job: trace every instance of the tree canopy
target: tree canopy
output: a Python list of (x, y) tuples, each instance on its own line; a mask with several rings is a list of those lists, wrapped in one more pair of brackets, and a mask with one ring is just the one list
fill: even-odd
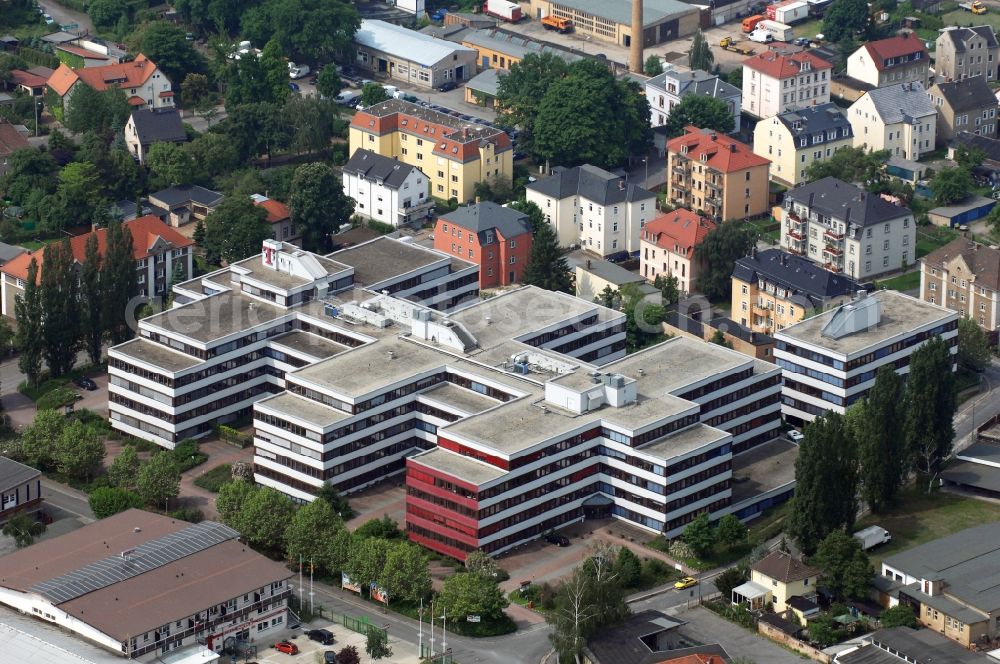
[(204, 247), (208, 260), (213, 263), (222, 260), (232, 263), (259, 253), (263, 240), (270, 237), (271, 231), (266, 220), (266, 210), (254, 205), (250, 197), (238, 196), (227, 196), (205, 220), (205, 236)]
[(714, 56), (710, 46), (700, 28), (695, 33), (692, 40), (692, 44), (688, 52), (688, 58), (689, 66), (693, 69), (698, 69), (706, 71), (711, 71), (714, 65)]
[(731, 132), (734, 127), (733, 114), (726, 102), (721, 99), (704, 95), (691, 94), (686, 96), (675, 106), (671, 109), (666, 124), (668, 136), (673, 137), (683, 135), (686, 125), (693, 125), (703, 129), (710, 129), (723, 133)]
[(758, 233), (755, 226), (736, 220), (722, 222), (707, 233), (703, 241), (695, 249), (695, 256), (704, 266), (697, 281), (697, 289), (712, 301), (727, 298), (731, 295), (731, 276), (735, 261), (749, 255), (756, 242)]
[(566, 76), (568, 72), (568, 66), (565, 60), (552, 53), (530, 53), (519, 62), (514, 63), (505, 75), (499, 77), (497, 99), (499, 112), (497, 121), (500, 126), (519, 129), (518, 146), (525, 151), (534, 153), (535, 122), (538, 115), (540, 103), (551, 84), (555, 81)]
[(972, 193), (974, 186), (972, 175), (968, 169), (960, 167), (944, 168), (937, 171), (930, 183), (934, 198), (934, 203), (940, 206), (952, 204), (964, 200)]
[(354, 212), (355, 201), (345, 194), (340, 179), (330, 166), (319, 162), (314, 162), (297, 167), (292, 181), (291, 196), (289, 201), (292, 221), (296, 228), (302, 235), (302, 247), (309, 251), (324, 253), (331, 249), (330, 235), (335, 232), (340, 225), (349, 221)]
[(954, 437), (953, 419), (957, 406), (954, 375), (952, 369), (954, 360), (947, 342), (939, 337), (935, 337), (913, 352), (910, 359), (905, 401), (906, 412), (903, 429), (909, 454), (922, 472), (932, 475), (951, 451)]
[(858, 35), (865, 32), (869, 23), (869, 10), (866, 0), (834, 0), (824, 13), (823, 24), (823, 34), (827, 41), (837, 43), (845, 39), (853, 39)]
[(188, 74), (205, 71), (205, 60), (195, 49), (192, 42), (187, 40), (185, 30), (181, 27), (167, 21), (158, 20), (145, 24), (138, 29), (131, 41), (136, 51), (140, 52), (153, 61), (174, 85), (180, 86)]
[(860, 497), (876, 514), (885, 511), (893, 502), (904, 481), (907, 468), (904, 442), (900, 434), (903, 424), (903, 382), (892, 366), (883, 366), (877, 371), (875, 383), (864, 400), (854, 406), (848, 418), (852, 433), (857, 442), (860, 476)]
[(874, 574), (874, 570), (858, 539), (841, 530), (834, 530), (822, 540), (810, 561), (822, 570), (820, 582), (823, 586), (834, 593), (838, 598), (863, 599), (868, 595), (870, 581)]
[(960, 366), (973, 371), (982, 371), (991, 363), (991, 353), (989, 347), (989, 340), (987, 334), (974, 320), (966, 316), (960, 319), (958, 323), (958, 353), (956, 358)]
[(807, 167), (807, 179), (816, 180), (828, 177), (835, 177), (848, 182), (860, 184), (870, 190), (884, 182), (887, 178), (885, 167), (890, 155), (888, 150), (869, 152), (863, 147), (844, 147), (835, 151), (831, 157), (825, 160), (815, 160)]

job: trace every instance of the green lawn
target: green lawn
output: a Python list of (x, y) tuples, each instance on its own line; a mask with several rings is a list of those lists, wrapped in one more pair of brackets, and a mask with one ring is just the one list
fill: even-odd
[(958, 231), (947, 227), (931, 226), (919, 228), (917, 232), (917, 257), (920, 258), (947, 244), (958, 237)]
[(888, 279), (876, 282), (878, 288), (884, 287), (891, 290), (901, 291), (905, 291), (919, 288), (920, 280), (920, 271), (915, 271)]
[(976, 525), (1000, 520), (1000, 505), (938, 491), (927, 495), (925, 482), (920, 482), (918, 486), (906, 488), (896, 508), (883, 515), (867, 515), (856, 524), (855, 531), (871, 525), (879, 525), (889, 530), (892, 536), (891, 544), (876, 548), (871, 553), (872, 562), (878, 569), (882, 559), (915, 546)]
[(945, 26), (968, 27), (983, 25), (990, 25), (996, 31), (1000, 31), (1000, 14), (992, 6), (986, 14), (979, 15), (975, 15), (960, 9), (941, 15)]

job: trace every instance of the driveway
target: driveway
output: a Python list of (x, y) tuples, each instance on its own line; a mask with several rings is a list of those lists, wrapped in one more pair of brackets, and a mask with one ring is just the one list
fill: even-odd
[(696, 607), (689, 610), (672, 611), (668, 612), (686, 621), (683, 631), (695, 639), (705, 644), (720, 643), (732, 657), (741, 656), (753, 662), (772, 664), (801, 664), (806, 658), (790, 652), (760, 636), (722, 618), (708, 609), (701, 607)]
[(195, 485), (194, 481), (206, 472), (222, 464), (232, 464), (238, 461), (252, 462), (253, 447), (239, 448), (218, 439), (200, 443), (199, 450), (209, 456), (207, 461), (184, 473), (181, 477), (179, 498), (176, 502), (182, 507), (201, 510), (205, 518), (209, 520), (214, 520), (218, 518), (218, 514), (215, 503), (217, 494), (210, 492)]
[[(46, 12), (52, 16), (56, 23), (60, 25), (72, 24), (76, 24), (80, 27), (73, 32), (91, 33), (94, 31), (92, 22), (87, 14), (63, 6), (52, 0), (40, 0), (39, 4), (44, 7)], [(51, 26), (56, 30), (59, 26)]]

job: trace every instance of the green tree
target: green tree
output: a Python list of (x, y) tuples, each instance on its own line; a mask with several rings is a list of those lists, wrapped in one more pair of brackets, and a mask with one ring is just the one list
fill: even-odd
[(211, 103), (211, 89), (209, 85), (208, 77), (205, 74), (192, 72), (187, 74), (184, 78), (181, 84), (181, 97), (185, 107), (200, 111), (206, 109)]
[(692, 95), (685, 96), (671, 111), (666, 123), (666, 130), (669, 137), (684, 135), (686, 126), (691, 125), (704, 129), (708, 129), (723, 133), (732, 132), (734, 125), (733, 114), (726, 102), (720, 99), (705, 95)]
[(176, 143), (164, 142), (157, 142), (150, 146), (146, 160), (146, 164), (152, 174), (156, 178), (154, 186), (161, 187), (190, 184), (195, 181), (196, 170), (198, 166), (185, 146)]
[(317, 76), (316, 88), (321, 97), (330, 100), (336, 98), (343, 88), (343, 83), (334, 65), (328, 64), (322, 68)]
[(194, 49), (193, 42), (186, 40), (185, 29), (166, 21), (154, 21), (146, 24), (135, 33), (131, 40), (137, 51), (149, 58), (171, 81), (182, 82), (188, 74), (204, 71), (205, 67), (204, 58)]
[(725, 75), (725, 81), (737, 88), (742, 88), (743, 76), (743, 67), (738, 67)]
[(637, 85), (625, 79), (617, 80), (606, 66), (596, 61), (582, 60), (571, 65), (568, 76), (552, 81), (541, 100), (535, 124), (532, 150), (536, 158), (552, 163), (570, 166), (587, 163), (606, 168), (621, 166), (630, 154), (646, 154), (652, 144), (648, 102)]
[(283, 542), (285, 530), (292, 518), (295, 507), (290, 498), (270, 487), (261, 487), (247, 498), (242, 507), (238, 526), (234, 526), (249, 544), (272, 551), (279, 551)]
[(221, 486), (216, 499), (216, 507), (221, 521), (225, 524), (238, 530), (240, 521), (244, 506), (251, 496), (259, 490), (257, 486), (250, 482), (239, 480), (234, 480)]
[(984, 330), (971, 318), (965, 316), (958, 320), (958, 352), (956, 358), (959, 365), (972, 371), (979, 372), (983, 371), (991, 363), (991, 356), (988, 337)]
[(203, 247), (210, 263), (218, 263), (221, 258), (230, 264), (260, 252), (261, 243), (272, 235), (267, 223), (265, 210), (253, 204), (249, 197), (237, 196), (228, 196), (205, 218), (205, 236)]
[(18, 366), (30, 385), (36, 385), (40, 376), (44, 346), (42, 331), (43, 320), (41, 300), (41, 293), (38, 287), (38, 261), (33, 257), (30, 261), (25, 280), (24, 292), (15, 296), (15, 316), (17, 323), (15, 343), (20, 350)]
[(65, 229), (78, 224), (79, 219), (90, 219), (94, 210), (101, 202), (100, 194), (101, 188), (98, 171), (93, 165), (86, 162), (73, 162), (64, 167), (60, 172), (58, 178), (59, 182), (56, 193), (56, 203), (42, 221), (46, 228), (54, 232), (60, 232)]
[(858, 410), (857, 416), (848, 420), (852, 423), (851, 433), (857, 443), (861, 499), (876, 513), (884, 512), (893, 502), (905, 480), (905, 455), (904, 442), (900, 434), (903, 424), (903, 383), (892, 366), (883, 366), (877, 371), (875, 383), (865, 399), (854, 407)]
[(534, 229), (532, 244), (527, 263), (524, 270), (522, 278), (524, 284), (537, 286), (548, 290), (572, 293), (572, 283), (567, 262), (558, 244), (558, 237), (550, 224), (544, 223)]
[(0, 178), (0, 192), (9, 197), (17, 204), (24, 205), (32, 192), (37, 192), (41, 195), (54, 193), (56, 188), (55, 175), (59, 167), (52, 154), (29, 147), (12, 153), (8, 159), (7, 173)]
[(656, 276), (653, 283), (654, 287), (660, 289), (663, 304), (667, 305), (677, 303), (680, 297), (679, 282), (678, 277), (671, 275), (666, 275), (661, 274)]
[(620, 302), (620, 294), (609, 285), (607, 285), (595, 298), (596, 303), (611, 309), (616, 309)]
[(297, 167), (292, 181), (291, 194), (289, 201), (292, 222), (301, 233), (303, 238), (302, 245), (305, 250), (316, 252), (327, 252), (331, 249), (330, 235), (342, 224), (346, 223), (354, 213), (355, 201), (345, 195), (341, 181), (332, 168), (325, 164), (316, 162)]
[(136, 494), (131, 491), (117, 487), (99, 487), (89, 494), (88, 501), (91, 509), (99, 520), (133, 508), (140, 508), (144, 505), (142, 499)]
[(306, 96), (292, 95), (286, 100), (283, 110), (290, 122), (290, 147), (297, 152), (319, 152), (328, 148), (335, 135), (335, 125), (339, 122), (338, 107), (334, 102), (311, 95)]
[(741, 564), (734, 567), (727, 568), (714, 578), (714, 583), (715, 587), (721, 594), (724, 599), (732, 599), (732, 590), (741, 585), (749, 580), (749, 569), (745, 564)]
[(379, 586), (387, 591), (391, 600), (399, 600), (414, 604), (429, 596), (431, 589), (431, 580), (426, 558), (421, 548), (406, 541), (398, 541), (388, 550), (382, 571), (377, 580)]
[(973, 178), (969, 170), (959, 167), (954, 168), (943, 168), (937, 171), (931, 181), (930, 186), (934, 195), (934, 203), (938, 205), (949, 205), (964, 200), (972, 193), (974, 186)]
[(78, 419), (73, 419), (67, 423), (56, 442), (55, 457), (57, 471), (66, 476), (77, 480), (90, 481), (106, 453), (103, 443), (98, 432)]
[(55, 468), (58, 441), (62, 434), (66, 421), (65, 417), (59, 412), (54, 410), (39, 410), (36, 414), (32, 423), (25, 428), (21, 435), (22, 452), (26, 464), (43, 471)]
[(715, 543), (716, 535), (707, 512), (702, 512), (692, 521), (685, 527), (682, 535), (683, 539), (692, 549), (698, 557), (703, 557), (710, 554)]
[(369, 626), (367, 630), (366, 639), (366, 651), (373, 661), (377, 661), (381, 659), (391, 657), (393, 653), (391, 648), (388, 643), (388, 636), (386, 630), (375, 626)]
[(499, 77), (497, 99), (499, 112), (497, 121), (500, 126), (519, 129), (518, 145), (522, 150), (533, 153), (534, 149), (535, 123), (541, 102), (550, 85), (568, 74), (568, 64), (560, 56), (547, 52), (542, 54), (530, 53), (519, 62), (514, 63), (504, 76)]
[(87, 6), (87, 13), (93, 21), (96, 26), (106, 30), (114, 27), (122, 17), (128, 19), (128, 5), (122, 0), (90, 0)]
[(729, 546), (740, 544), (747, 540), (748, 531), (746, 526), (733, 514), (727, 514), (720, 519), (717, 526), (716, 536), (719, 542)]
[(808, 631), (810, 639), (817, 644), (821, 649), (837, 643), (842, 640), (846, 633), (834, 619), (834, 616), (828, 614), (822, 614), (810, 620), (808, 626)]
[(288, 67), (279, 42), (272, 38), (265, 45), (259, 58), (262, 75), (268, 91), (267, 99), (279, 104), (283, 103), (288, 97), (290, 92)]
[(98, 91), (86, 85), (79, 85), (74, 87), (73, 93), (70, 97), (65, 117), (65, 127), (76, 134), (91, 131), (103, 135), (122, 130), (127, 122), (131, 109), (123, 90), (114, 86), (103, 91)]
[(748, 255), (756, 242), (758, 234), (754, 226), (737, 220), (722, 222), (707, 233), (703, 241), (695, 249), (695, 257), (705, 266), (698, 279), (698, 290), (711, 300), (720, 300), (731, 296), (731, 276), (736, 260)]
[(790, 514), (787, 521), (786, 532), (796, 539), (803, 552), (810, 556), (822, 540), (833, 531), (853, 526), (857, 511), (857, 453), (843, 416), (835, 412), (830, 412), (806, 425), (795, 464), (796, 490), (791, 502)]
[(333, 485), (325, 481), (316, 493), (316, 498), (325, 501), (341, 519), (349, 519), (354, 515), (354, 511), (351, 507), (347, 499), (343, 497), (337, 489)]
[(136, 477), (136, 492), (146, 505), (155, 506), (164, 505), (164, 509), (169, 508), (169, 500), (177, 497), (179, 493), (180, 473), (171, 454), (165, 451), (160, 451), (152, 456), (148, 462), (142, 465)]
[(707, 340), (711, 343), (728, 348), (733, 349), (733, 344), (727, 340), (724, 334), (721, 329), (716, 329), (712, 336)]
[(710, 45), (699, 28), (694, 34), (691, 47), (688, 53), (689, 66), (693, 69), (697, 69), (705, 71), (711, 71), (714, 65), (714, 57)]
[(42, 309), (44, 313), (42, 320), (42, 335), (45, 346), (45, 357), (51, 376), (58, 377), (70, 371), (75, 363), (80, 343), (78, 280), (70, 244), (68, 238), (61, 242), (46, 244), (43, 254), (43, 266), (40, 288)]
[(403, 532), (399, 529), (398, 525), (388, 514), (384, 514), (382, 518), (374, 518), (367, 521), (355, 530), (355, 535), (359, 537), (369, 537), (383, 539), (398, 539), (403, 537)]
[(122, 489), (131, 490), (135, 488), (139, 469), (141, 464), (134, 446), (129, 445), (123, 447), (122, 451), (114, 458), (108, 470), (107, 476), (109, 481), (112, 486)]
[(898, 604), (882, 612), (880, 619), (881, 629), (890, 629), (896, 627), (907, 627), (915, 629), (919, 626), (916, 617), (912, 608), (905, 604)]
[(979, 166), (985, 161), (987, 156), (985, 152), (977, 146), (970, 147), (961, 143), (955, 149), (953, 159), (958, 165), (959, 168), (972, 172), (975, 167)]
[(393, 545), (387, 539), (356, 537), (352, 541), (344, 570), (353, 581), (364, 586), (376, 581), (381, 577), (389, 551)]
[(336, 654), (336, 664), (360, 664), (360, 659), (358, 651), (355, 646), (345, 646)]
[(821, 161), (817, 160), (812, 162), (807, 169), (807, 179), (811, 181), (830, 177), (834, 177), (852, 183), (858, 183), (869, 190), (881, 187), (888, 177), (885, 171), (885, 166), (891, 154), (888, 150), (869, 152), (863, 147), (845, 147), (836, 150), (830, 158)]
[(626, 315), (626, 347), (631, 352), (640, 349), (663, 337), (662, 323), (666, 317), (666, 311), (662, 305), (648, 300), (642, 290), (634, 282), (620, 287), (619, 292), (619, 297), (621, 304), (621, 311)]
[(268, 84), (266, 75), (258, 58), (248, 56), (227, 64), (223, 76), (225, 83), (225, 105), (230, 115), (234, 108), (239, 106), (254, 107), (261, 103), (265, 102), (276, 106), (270, 96), (273, 91)]
[(210, 132), (202, 135), (182, 146), (192, 173), (187, 179), (191, 182), (199, 182), (207, 183), (222, 175), (227, 174), (238, 168), (240, 161), (240, 156), (237, 148), (225, 134)]
[(852, 39), (866, 31), (869, 21), (869, 12), (866, 0), (834, 0), (824, 13), (823, 24), (823, 34), (827, 41), (837, 43), (844, 39)]
[(380, 103), (389, 99), (389, 95), (382, 84), (375, 82), (369, 82), (364, 85), (361, 90), (361, 97), (360, 106), (367, 107)]
[(314, 562), (328, 572), (337, 571), (338, 567), (332, 564), (331, 545), (339, 531), (344, 529), (343, 521), (332, 509), (328, 503), (322, 500), (314, 500), (297, 509), (289, 521), (284, 533), (286, 559), (294, 565), (301, 560), (307, 562)]
[(484, 622), (493, 622), (501, 619), (509, 602), (495, 580), (485, 578), (479, 575), (466, 573), (458, 573), (446, 578), (437, 599), (438, 606), (456, 621), (464, 620), (467, 615), (479, 615)]
[(102, 319), (112, 344), (119, 344), (131, 338), (132, 330), (129, 324), (129, 315), (133, 300), (138, 294), (138, 284), (132, 234), (120, 221), (112, 220), (106, 232), (106, 244), (101, 275), (101, 283), (104, 296)]
[(949, 344), (939, 337), (935, 337), (913, 352), (910, 358), (910, 369), (905, 392), (905, 415), (903, 429), (909, 458), (913, 459), (920, 471), (930, 476), (928, 490), (939, 465), (951, 452), (954, 435), (953, 419), (957, 406), (954, 375), (952, 369), (954, 358), (951, 354)]
[(823, 571), (819, 583), (835, 594), (838, 598), (863, 599), (868, 595), (869, 585), (874, 574), (874, 570), (858, 539), (840, 530), (834, 530), (825, 537), (818, 547), (815, 554), (810, 561)]
[(29, 546), (34, 543), (34, 538), (45, 532), (46, 526), (29, 515), (23, 514), (17, 514), (7, 520), (3, 527), (2, 532), (5, 536), (14, 537), (16, 548), (23, 548)]
[(640, 560), (628, 546), (623, 546), (619, 549), (614, 568), (618, 578), (618, 582), (625, 588), (632, 588), (637, 587), (641, 579), (642, 566)]
[(663, 64), (659, 56), (655, 55), (649, 55), (645, 61), (643, 69), (646, 76), (653, 77), (663, 73)]
[(81, 270), (79, 286), (80, 292), (79, 316), (81, 338), (91, 363), (97, 365), (101, 362), (104, 327), (102, 318), (103, 298), (101, 286), (101, 259), (98, 248), (97, 233), (88, 236), (85, 248), (85, 255)]
[(477, 574), (488, 579), (496, 579), (499, 575), (499, 568), (495, 560), (487, 554), (479, 550), (476, 550), (469, 553), (465, 561), (465, 566), (467, 571), (472, 574)]
[(350, 48), (354, 35), (360, 27), (360, 17), (354, 5), (346, 0), (272, 0), (246, 10), (244, 3), (238, 3), (242, 32), (255, 43), (264, 43), (273, 38), (280, 44), (282, 51), (295, 61), (330, 61), (335, 54), (347, 52)]

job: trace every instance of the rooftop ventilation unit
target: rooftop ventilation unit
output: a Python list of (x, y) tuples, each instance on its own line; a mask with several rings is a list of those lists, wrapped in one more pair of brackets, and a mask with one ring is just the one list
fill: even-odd
[(821, 336), (837, 340), (856, 333), (868, 330), (878, 325), (881, 319), (881, 303), (878, 299), (870, 297), (863, 297), (844, 305), (836, 310), (821, 330)]

